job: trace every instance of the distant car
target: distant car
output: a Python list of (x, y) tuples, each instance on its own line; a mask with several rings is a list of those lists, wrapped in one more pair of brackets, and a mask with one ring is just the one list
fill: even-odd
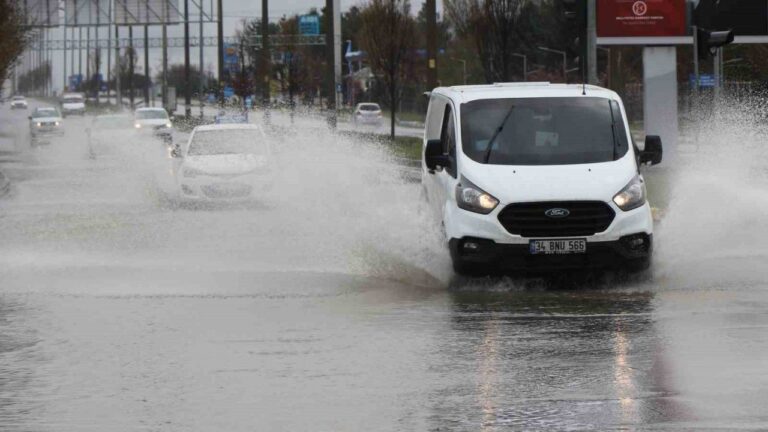
[(113, 144), (115, 139), (120, 137), (124, 137), (126, 132), (131, 131), (134, 127), (133, 117), (127, 115), (101, 115), (94, 118), (91, 124), (86, 130), (88, 145), (89, 156), (94, 157), (100, 153), (104, 153), (111, 144)]
[(50, 143), (53, 138), (63, 136), (64, 132), (62, 125), (62, 116), (58, 109), (54, 107), (40, 107), (35, 109), (29, 117), (30, 139), (30, 144), (33, 146)]
[(171, 143), (173, 134), (173, 125), (167, 111), (163, 108), (140, 108), (134, 111), (134, 127), (138, 132), (151, 134), (156, 137), (162, 138), (167, 143)]
[(61, 108), (62, 114), (65, 118), (68, 115), (79, 115), (83, 116), (86, 112), (85, 99), (83, 95), (79, 93), (64, 93), (61, 98)]
[(253, 200), (258, 198), (272, 187), (273, 177), (271, 148), (266, 136), (258, 125), (251, 124), (222, 124), (196, 127), (186, 143), (173, 149), (171, 154), (175, 159), (175, 167), (177, 190), (177, 197), (183, 202), (232, 202)]
[(24, 96), (13, 96), (11, 100), (11, 104), (10, 105), (12, 110), (15, 109), (24, 109), (24, 110), (28, 109), (28, 104)]
[(353, 115), (353, 122), (356, 124), (377, 125), (381, 125), (383, 121), (382, 111), (380, 106), (376, 103), (361, 103), (357, 105)]
[(226, 111), (222, 111), (215, 117), (214, 122), (216, 124), (244, 124), (248, 123), (248, 112), (244, 111), (239, 113), (227, 113)]

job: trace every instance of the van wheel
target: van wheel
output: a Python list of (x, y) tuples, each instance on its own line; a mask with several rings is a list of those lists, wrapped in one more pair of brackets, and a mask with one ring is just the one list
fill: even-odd
[(629, 261), (627, 266), (627, 270), (632, 273), (638, 273), (648, 271), (651, 267), (651, 257), (645, 257), (643, 258), (637, 259)]
[(470, 276), (474, 277), (485, 276), (492, 274), (489, 268), (485, 265), (480, 264), (476, 263), (469, 263), (464, 261), (458, 260), (453, 260), (453, 268), (455, 273), (462, 276)]

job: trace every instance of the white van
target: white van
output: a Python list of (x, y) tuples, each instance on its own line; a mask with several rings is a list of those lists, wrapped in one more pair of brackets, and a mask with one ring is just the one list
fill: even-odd
[(461, 274), (482, 274), (614, 267), (640, 271), (649, 267), (652, 250), (653, 223), (640, 164), (660, 164), (662, 157), (661, 139), (657, 136), (648, 136), (642, 153), (633, 145), (622, 101), (616, 93), (599, 87), (542, 83), (507, 83), (502, 84), (437, 88), (430, 95), (423, 148), (422, 183), (426, 198), (437, 222), (443, 224), (455, 271)]

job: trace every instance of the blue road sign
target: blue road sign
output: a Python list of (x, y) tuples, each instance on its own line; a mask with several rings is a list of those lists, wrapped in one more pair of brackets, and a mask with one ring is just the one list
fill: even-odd
[(303, 15), (299, 17), (299, 30), (300, 34), (305, 35), (319, 35), (320, 31), (320, 23), (318, 15)]
[[(716, 81), (714, 75), (710, 74), (699, 74), (699, 87), (706, 88), (710, 88), (715, 87)], [(695, 77), (692, 73), (689, 76), (690, 87), (695, 87)]]
[(80, 74), (75, 74), (77, 75), (70, 75), (69, 78), (69, 88), (70, 90), (74, 90), (78, 88), (82, 82), (83, 78), (84, 77)]
[(226, 86), (225, 88), (224, 86), (223, 94), (225, 98), (229, 98), (233, 96), (234, 96), (234, 91), (232, 87)]

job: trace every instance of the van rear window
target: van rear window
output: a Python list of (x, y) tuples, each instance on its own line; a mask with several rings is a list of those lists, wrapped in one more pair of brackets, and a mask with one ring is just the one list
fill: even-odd
[(616, 104), (605, 98), (583, 97), (566, 97), (562, 98), (517, 98), (475, 100), (461, 105), (461, 125), (462, 147), (465, 154), (476, 162), (503, 165), (557, 165), (595, 163), (613, 161), (625, 155), (628, 150), (625, 124)]

